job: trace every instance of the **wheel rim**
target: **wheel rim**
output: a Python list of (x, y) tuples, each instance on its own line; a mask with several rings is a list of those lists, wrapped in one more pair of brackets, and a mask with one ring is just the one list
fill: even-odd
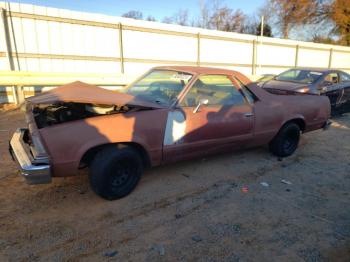
[(292, 130), (287, 133), (285, 140), (283, 144), (283, 148), (286, 153), (294, 152), (297, 147), (299, 140), (299, 133), (293, 130)]
[(134, 173), (136, 168), (131, 165), (128, 161), (122, 161), (124, 162), (119, 162), (114, 165), (113, 171), (111, 174), (111, 184), (113, 188), (113, 189), (117, 190), (125, 186), (131, 182), (133, 177), (133, 173)]

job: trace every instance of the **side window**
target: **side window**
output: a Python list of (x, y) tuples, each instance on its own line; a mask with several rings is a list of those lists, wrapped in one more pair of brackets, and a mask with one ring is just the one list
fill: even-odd
[(340, 82), (349, 82), (350, 80), (350, 75), (344, 73), (340, 73)]
[(245, 104), (245, 100), (242, 95), (227, 76), (221, 75), (204, 75), (199, 77), (199, 78), (194, 84), (186, 95), (180, 105), (188, 107), (196, 107), (201, 99), (208, 99), (208, 105), (222, 105), (220, 106), (229, 105), (237, 105), (237, 106)]
[(240, 88), (244, 94), (244, 95), (249, 102), (250, 103), (252, 104), (253, 103), (256, 101), (256, 97), (242, 82), (237, 78), (233, 76), (233, 78), (237, 81), (240, 86)]
[(326, 75), (324, 79), (325, 84), (326, 83), (329, 82), (327, 83), (332, 83), (334, 84), (339, 83), (339, 78), (337, 73), (331, 73), (327, 75)]

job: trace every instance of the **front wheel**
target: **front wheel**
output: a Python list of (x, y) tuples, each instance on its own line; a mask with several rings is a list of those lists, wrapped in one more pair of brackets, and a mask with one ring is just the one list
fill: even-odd
[(89, 174), (90, 180), (90, 184), (94, 192), (103, 198), (109, 200), (113, 200), (121, 198), (131, 193), (138, 183), (143, 172), (143, 167), (142, 160), (137, 150), (129, 146), (123, 145), (111, 145), (104, 148), (97, 153), (90, 166), (90, 170)]
[(295, 123), (291, 122), (286, 124), (282, 127), (278, 133), (270, 143), (269, 146), (270, 151), (275, 155), (279, 157), (286, 157), (292, 155), (295, 151), (297, 149), (300, 137), (300, 133), (301, 131), (299, 126)]

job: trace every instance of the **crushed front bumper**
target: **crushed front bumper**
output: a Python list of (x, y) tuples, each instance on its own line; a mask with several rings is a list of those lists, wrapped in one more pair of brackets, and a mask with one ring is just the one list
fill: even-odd
[(9, 146), (10, 153), (14, 159), (19, 165), (22, 174), (26, 180), (27, 184), (41, 184), (50, 183), (52, 179), (51, 176), (50, 165), (45, 163), (41, 164), (39, 163), (33, 164), (33, 162), (36, 162), (31, 153), (29, 146), (24, 139), (25, 136), (28, 129), (21, 128), (16, 130), (12, 137), (10, 141), (10, 148)]

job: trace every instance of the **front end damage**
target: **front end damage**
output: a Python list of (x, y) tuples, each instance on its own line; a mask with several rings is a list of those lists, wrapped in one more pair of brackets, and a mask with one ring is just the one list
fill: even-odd
[(70, 102), (68, 103), (60, 102), (58, 103), (33, 105), (31, 110), (35, 121), (36, 126), (40, 129), (50, 126), (68, 122), (73, 121), (80, 120), (92, 117), (107, 115), (118, 114), (122, 113), (133, 112), (145, 109), (146, 108), (141, 107), (124, 105), (120, 106), (116, 105), (101, 105), (89, 103), (78, 103)]
[(13, 158), (15, 159), (19, 166), (22, 174), (28, 184), (42, 184), (51, 182), (51, 172), (48, 155), (43, 155), (39, 156), (35, 147), (30, 137), (29, 130), (25, 128), (21, 128), (16, 130), (12, 137), (10, 141), (10, 152)]
[(28, 184), (37, 184), (50, 183), (52, 179), (55, 160), (50, 156), (49, 147), (46, 147), (46, 140), (42, 131), (52, 126), (75, 121), (84, 121), (84, 119), (108, 115), (131, 113), (137, 111), (159, 108), (159, 105), (137, 100), (135, 97), (89, 85), (81, 82), (77, 82), (56, 88), (51, 91), (26, 99), (26, 120), (28, 127), (17, 129), (10, 140), (10, 153), (19, 166), (21, 172)]
[(68, 122), (81, 120), (92, 117), (96, 117), (106, 115), (116, 114), (139, 111), (144, 109), (143, 107), (131, 106), (103, 105), (97, 105), (89, 103), (60, 102), (52, 104), (36, 104), (27, 103), (27, 112), (26, 117), (29, 128), (21, 128), (16, 130), (10, 141), (10, 151), (12, 156), (19, 165), (21, 172), (28, 184), (42, 184), (51, 182), (51, 169), (49, 156), (44, 147), (40, 135), (40, 129)]

